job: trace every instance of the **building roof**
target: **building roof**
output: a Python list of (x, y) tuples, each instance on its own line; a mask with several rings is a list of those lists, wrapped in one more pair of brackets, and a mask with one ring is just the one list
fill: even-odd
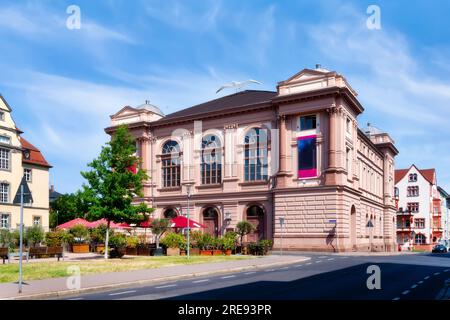
[(20, 141), (23, 149), (26, 149), (23, 151), (29, 151), (29, 157), (27, 160), (24, 155), (22, 158), (22, 162), (24, 163), (36, 165), (45, 167), (50, 168), (52, 167), (46, 160), (38, 148), (37, 148), (22, 137), (20, 137)]
[(374, 126), (370, 123), (369, 124), (368, 122), (366, 127), (361, 129), (366, 135), (374, 135), (381, 134), (385, 133), (385, 132), (378, 128)]
[(169, 119), (173, 120), (173, 119), (196, 115), (199, 115), (212, 112), (230, 109), (236, 107), (241, 107), (241, 106), (257, 104), (272, 101), (270, 100), (278, 94), (274, 91), (246, 90), (213, 100), (184, 109), (170, 114), (158, 121), (165, 121)]
[(146, 103), (143, 104), (135, 108), (140, 110), (144, 109), (148, 111), (152, 112), (161, 116), (164, 117), (164, 114), (157, 106), (150, 104), (147, 100)]
[(415, 167), (430, 184), (434, 184), (435, 176), (435, 170), (434, 168), (428, 169), (421, 169), (423, 170), (418, 169), (415, 165), (413, 165), (408, 169), (401, 169), (395, 170), (395, 184), (397, 184), (400, 180), (404, 179), (403, 178), (411, 168), (413, 166)]

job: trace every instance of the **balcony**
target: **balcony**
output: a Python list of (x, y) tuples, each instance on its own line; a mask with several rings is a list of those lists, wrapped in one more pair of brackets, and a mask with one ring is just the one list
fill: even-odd
[(396, 216), (411, 216), (415, 213), (410, 210), (405, 210), (401, 209), (399, 210), (398, 210), (396, 214), (398, 215)]

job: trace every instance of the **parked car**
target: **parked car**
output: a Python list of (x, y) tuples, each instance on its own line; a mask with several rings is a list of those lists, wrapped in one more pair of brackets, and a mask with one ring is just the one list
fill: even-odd
[(432, 253), (447, 253), (448, 251), (446, 247), (446, 246), (439, 244), (435, 246), (434, 246), (432, 250)]

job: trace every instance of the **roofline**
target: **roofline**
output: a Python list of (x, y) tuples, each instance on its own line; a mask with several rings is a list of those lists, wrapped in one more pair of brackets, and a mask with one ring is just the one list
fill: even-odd
[(4, 103), (7, 107), (10, 113), (11, 111), (12, 113), (12, 109), (6, 100), (3, 96), (4, 95), (0, 94), (0, 98)]
[[(409, 168), (405, 169), (397, 169), (394, 171), (394, 175), (396, 171), (405, 170), (408, 172), (410, 171), (412, 167), (416, 168), (416, 170), (420, 173), (423, 178), (431, 184), (433, 184), (433, 182), (431, 182), (425, 177), (421, 171), (429, 170), (433, 170), (434, 172), (434, 177), (436, 185), (437, 185), (436, 169), (434, 168), (423, 169), (419, 169), (415, 164), (412, 164)], [(398, 181), (399, 183), (406, 175), (406, 174)]]
[(43, 164), (34, 162), (29, 160), (23, 159), (22, 158), (22, 163), (29, 164), (29, 165), (33, 165), (46, 168), (53, 168), (53, 166), (49, 164)]
[(372, 147), (373, 147), (381, 158), (384, 158), (384, 154), (378, 149), (378, 145), (374, 144), (364, 133), (363, 131), (358, 128), (357, 129), (358, 136), (359, 136)]

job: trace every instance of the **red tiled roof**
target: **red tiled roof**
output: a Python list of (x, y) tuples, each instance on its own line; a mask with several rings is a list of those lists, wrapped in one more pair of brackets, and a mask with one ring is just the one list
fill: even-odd
[(22, 137), (20, 137), (21, 144), (23, 149), (30, 151), (30, 155), (29, 159), (25, 159), (24, 155), (23, 157), (22, 155), (22, 162), (24, 163), (42, 166), (50, 168), (51, 166), (46, 160), (40, 151), (40, 150), (30, 143), (25, 139)]
[[(417, 169), (422, 175), (430, 184), (434, 184), (435, 182), (435, 169), (433, 168), (431, 169), (422, 169), (424, 170)], [(401, 169), (395, 170), (395, 184), (397, 184), (400, 180), (404, 179), (403, 178), (407, 173), (410, 169), (411, 168), (407, 169)]]

